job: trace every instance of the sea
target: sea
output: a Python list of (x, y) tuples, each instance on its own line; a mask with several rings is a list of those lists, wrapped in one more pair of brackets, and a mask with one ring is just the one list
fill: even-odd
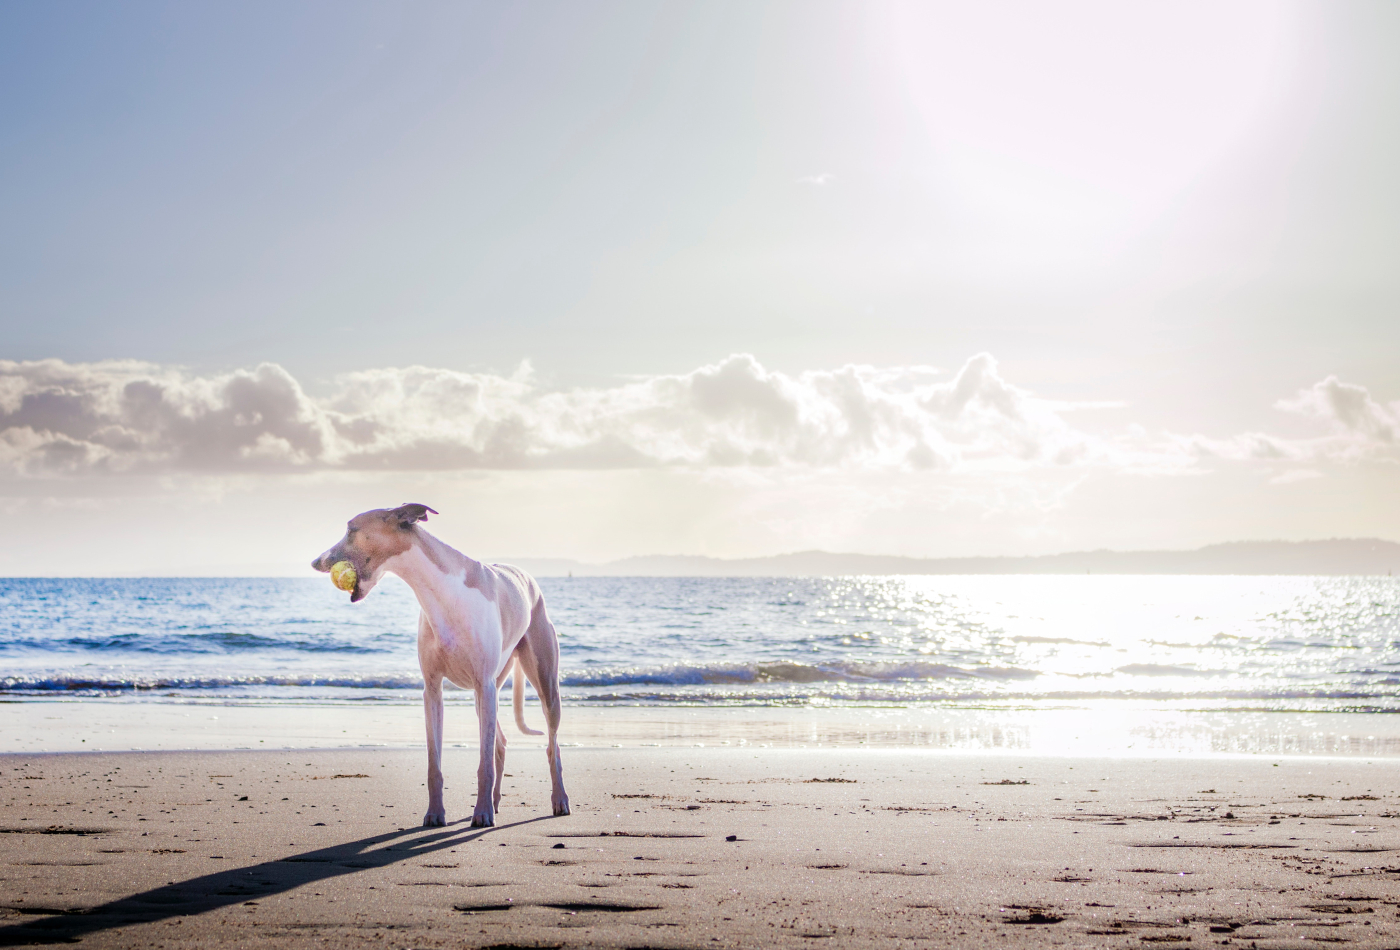
[[(1361, 713), (1400, 712), (1400, 580), (1387, 577), (1166, 576), (1036, 576), (861, 576), (810, 578), (547, 577), (539, 579), (560, 637), (563, 701), (574, 706), (953, 706), (1005, 708), (1120, 700), (1184, 701), (1204, 708)], [(0, 579), (0, 697), (10, 702), (79, 697), (150, 703), (216, 700), (228, 703), (419, 703), (421, 684), (415, 649), (417, 605), (408, 586), (390, 576), (358, 605), (319, 575), (311, 578)]]

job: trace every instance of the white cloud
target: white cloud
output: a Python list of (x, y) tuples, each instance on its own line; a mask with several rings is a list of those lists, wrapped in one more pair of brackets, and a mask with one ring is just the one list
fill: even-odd
[(336, 436), (324, 411), (308, 399), (295, 379), (273, 363), (214, 377), (191, 376), (178, 370), (135, 362), (66, 363), (48, 360), (23, 363), (0, 361), (0, 461), (31, 472), (123, 471), (132, 469), (221, 470), (315, 464), (325, 457)]
[(1400, 428), (1400, 402), (1385, 406), (1374, 400), (1366, 388), (1342, 382), (1335, 375), (1327, 378), (1299, 392), (1295, 397), (1275, 403), (1278, 409), (1327, 422), (1339, 441), (1361, 454), (1367, 454), (1381, 448), (1394, 445)]
[(802, 184), (808, 184), (818, 186), (825, 186), (831, 183), (836, 178), (832, 173), (820, 173), (811, 175), (803, 176), (797, 179), (797, 183)]
[(824, 470), (984, 472), (1009, 473), (1048, 468), (1166, 473), (1196, 470), (1207, 460), (1308, 464), (1326, 460), (1353, 461), (1395, 451), (1398, 411), (1375, 402), (1365, 389), (1329, 377), (1278, 407), (1324, 421), (1331, 431), (1314, 439), (1290, 440), (1256, 432), (1223, 438), (1149, 433), (1136, 426), (1114, 436), (1095, 435), (1065, 421), (1071, 405), (1038, 397), (1004, 380), (990, 354), (973, 356), (950, 378), (926, 367), (846, 367), (790, 375), (768, 370), (750, 355), (739, 354), (685, 374), (649, 376), (609, 387), (551, 391), (538, 386), (526, 364), (512, 376), (412, 367), (371, 370), (341, 375), (325, 397), (314, 397), (275, 363), (209, 377), (139, 362), (0, 362), (0, 465), (27, 474), (305, 471), (310, 470), (440, 471), (465, 470), (788, 467)]

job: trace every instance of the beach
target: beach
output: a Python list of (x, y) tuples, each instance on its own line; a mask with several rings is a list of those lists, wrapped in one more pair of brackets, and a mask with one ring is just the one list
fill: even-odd
[[(1089, 578), (553, 579), (548, 592), (561, 629), (564, 770), (574, 813), (551, 816), (543, 740), (505, 725), (510, 744), (497, 827), (472, 830), (478, 728), (471, 693), (452, 689), (444, 697), (448, 827), (421, 828), (426, 802), (423, 712), (411, 638), (415, 603), (399, 584), (352, 608), (328, 585), (290, 580), (11, 581), (0, 584), (0, 649), (9, 664), (0, 687), (0, 946), (76, 941), (92, 947), (608, 947), (612, 948), (1030, 946), (1400, 946), (1400, 844), (1397, 589), (1391, 578)], [(527, 696), (526, 723), (543, 726), (536, 698)]]
[[(1365, 755), (1153, 754), (1104, 756), (831, 742), (823, 745), (605, 744), (595, 734), (608, 709), (573, 716), (584, 743), (565, 749), (565, 775), (574, 813), (551, 817), (544, 755), (532, 742), (512, 740), (497, 827), (470, 828), (476, 750), (451, 748), (446, 760), (448, 827), (422, 829), (424, 756), (421, 747), (15, 754), (1, 755), (2, 945), (80, 941), (87, 946), (602, 947), (1098, 945), (1381, 946), (1400, 944), (1398, 758)], [(744, 710), (698, 710), (716, 735)], [(779, 722), (782, 710), (747, 711)]]

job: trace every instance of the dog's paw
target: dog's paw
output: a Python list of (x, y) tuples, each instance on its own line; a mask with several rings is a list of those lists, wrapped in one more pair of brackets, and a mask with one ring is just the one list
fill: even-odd
[(571, 815), (570, 806), (567, 796), (563, 796), (553, 801), (553, 814), (557, 817)]
[(430, 811), (424, 815), (423, 822), (423, 827), (442, 827), (446, 825), (445, 812), (436, 812)]
[(475, 813), (472, 820), (472, 827), (490, 827), (494, 826), (494, 815), (490, 812), (484, 811)]

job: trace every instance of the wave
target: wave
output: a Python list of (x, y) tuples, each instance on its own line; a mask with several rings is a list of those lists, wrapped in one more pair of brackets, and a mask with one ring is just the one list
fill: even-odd
[(1116, 672), (1134, 676), (1179, 676), (1184, 677), (1226, 675), (1228, 671), (1220, 670), (1207, 670), (1184, 666), (1138, 663), (1117, 667)]
[[(723, 686), (843, 683), (849, 684), (908, 683), (957, 680), (1025, 681), (1041, 675), (1036, 671), (1005, 667), (959, 667), (921, 661), (869, 662), (843, 661), (819, 664), (779, 661), (764, 663), (713, 665), (673, 665), (654, 667), (610, 667), (579, 671), (565, 671), (559, 682), (566, 688), (589, 688), (631, 686)], [(333, 687), (367, 689), (422, 689), (423, 682), (418, 675), (307, 675), (249, 674), (237, 676), (209, 675), (135, 675), (115, 671), (104, 674), (47, 672), (25, 675), (0, 676), (0, 692), (163, 690), (211, 689), (258, 686), (295, 687)]]
[(423, 682), (418, 675), (262, 675), (254, 674), (241, 676), (195, 675), (165, 676), (153, 675), (41, 673), (37, 674), (0, 676), (0, 693), (99, 692), (189, 691), (257, 687), (339, 688), (398, 690), (423, 688)]
[[(1228, 671), (1153, 664), (1130, 664), (1098, 673), (1070, 675), (1009, 666), (955, 665), (928, 660), (833, 660), (818, 662), (779, 660), (743, 663), (600, 666), (566, 669), (559, 680), (567, 698), (595, 701), (660, 702), (673, 701), (803, 701), (824, 698), (840, 701), (946, 701), (1123, 698), (1301, 698), (1356, 699), (1394, 696), (1400, 681), (1391, 670), (1363, 669), (1331, 674), (1310, 684), (1249, 677), (1252, 682), (1221, 683)], [(34, 669), (0, 676), (0, 694), (199, 692), (231, 691), (246, 695), (260, 689), (310, 697), (318, 690), (391, 691), (420, 690), (424, 684), (416, 669), (365, 673), (349, 670), (302, 673), (270, 670), (232, 675), (216, 670), (140, 671), (119, 667), (98, 670), (86, 665), (79, 669)], [(1067, 680), (1092, 680), (1096, 688), (1066, 691)], [(1173, 682), (1173, 689), (1144, 685), (1144, 680)]]
[(1029, 680), (1042, 675), (1039, 671), (1008, 667), (960, 667), (928, 661), (908, 660), (873, 661), (834, 660), (822, 663), (805, 663), (782, 661), (713, 665), (676, 664), (658, 667), (608, 667), (591, 670), (566, 672), (561, 678), (561, 685), (568, 687), (594, 687), (628, 685), (736, 685), (766, 683), (780, 684), (908, 682), (962, 679), (978, 679), (1002, 681)]
[[(837, 707), (846, 705), (941, 706), (989, 705), (1032, 708), (1044, 704), (1078, 704), (1103, 700), (1243, 704), (1245, 710), (1270, 711), (1293, 709), (1400, 714), (1400, 690), (1376, 682), (1362, 686), (1261, 684), (1255, 687), (1202, 689), (1185, 682), (1182, 689), (1140, 688), (1062, 689), (1028, 690), (1022, 682), (967, 676), (897, 680), (811, 679), (738, 679), (725, 673), (707, 682), (694, 672), (672, 670), (667, 679), (653, 672), (604, 683), (604, 676), (571, 674), (563, 677), (563, 699), (570, 705), (615, 706)], [(408, 672), (373, 676), (349, 675), (144, 676), (56, 674), (0, 677), (0, 695), (39, 700), (62, 697), (152, 698), (160, 701), (353, 702), (417, 703), (422, 678)], [(466, 703), (471, 693), (456, 692)]]
[(943, 690), (927, 687), (859, 686), (845, 684), (820, 690), (742, 688), (729, 690), (704, 687), (640, 690), (611, 690), (564, 696), (571, 704), (607, 706), (689, 705), (704, 706), (828, 707), (844, 705), (885, 705), (896, 706), (935, 705), (940, 707), (975, 706), (1033, 708), (1038, 705), (1090, 703), (1103, 700), (1147, 702), (1248, 703), (1253, 705), (1235, 711), (1273, 712), (1283, 709), (1312, 709), (1334, 711), (1400, 713), (1400, 696), (1393, 692), (1340, 689), (1258, 689), (1183, 691), (1153, 690), (1050, 691), (1042, 693), (982, 690)]
[(115, 657), (124, 654), (187, 655), (238, 653), (266, 654), (277, 651), (294, 653), (370, 654), (392, 652), (389, 647), (349, 643), (341, 640), (282, 637), (273, 637), (252, 633), (219, 630), (206, 632), (185, 632), (153, 636), (147, 633), (126, 632), (95, 636), (73, 636), (49, 639), (28, 638), (11, 640), (0, 645), (0, 652), (44, 652), (65, 653), (94, 652)]

